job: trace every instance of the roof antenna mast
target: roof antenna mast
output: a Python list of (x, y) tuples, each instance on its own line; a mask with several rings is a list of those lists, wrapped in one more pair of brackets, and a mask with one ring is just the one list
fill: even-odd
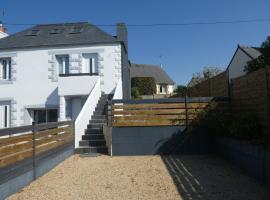
[(163, 55), (161, 53), (159, 56), (160, 67), (163, 68), (162, 59)]

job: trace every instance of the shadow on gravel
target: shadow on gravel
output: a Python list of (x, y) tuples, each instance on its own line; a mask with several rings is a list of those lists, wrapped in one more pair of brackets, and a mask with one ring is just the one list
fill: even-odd
[(229, 200), (227, 199), (236, 200), (248, 199), (251, 200), (263, 200), (270, 199), (270, 192), (269, 188), (259, 184), (256, 180), (249, 177), (244, 174), (236, 168), (232, 166), (225, 161), (215, 156), (208, 155), (204, 156), (185, 156), (163, 156), (161, 157), (180, 195), (183, 200)]

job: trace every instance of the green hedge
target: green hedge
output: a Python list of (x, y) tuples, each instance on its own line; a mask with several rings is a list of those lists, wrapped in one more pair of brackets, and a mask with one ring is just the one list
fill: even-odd
[(131, 87), (133, 88), (137, 88), (140, 95), (151, 95), (156, 93), (156, 85), (155, 81), (153, 77), (135, 77), (131, 79)]

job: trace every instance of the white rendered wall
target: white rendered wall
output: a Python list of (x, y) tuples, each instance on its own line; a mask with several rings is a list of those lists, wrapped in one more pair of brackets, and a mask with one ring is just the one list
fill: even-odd
[(238, 48), (238, 49), (233, 59), (228, 68), (229, 74), (229, 79), (232, 79), (241, 76), (245, 74), (244, 70), (243, 72), (245, 65), (246, 67), (247, 62), (253, 60), (250, 57), (245, 54), (242, 50)]
[[(55, 55), (60, 54), (70, 54), (71, 73), (82, 73), (82, 53), (98, 53), (99, 58), (98, 63), (100, 79), (101, 90), (107, 93), (113, 92), (117, 84), (119, 79), (121, 79), (121, 44), (109, 44), (111, 45), (90, 46), (86, 47), (60, 48), (32, 49), (13, 51), (0, 51), (0, 57), (12, 57), (12, 82), (6, 82), (0, 81), (0, 101), (11, 100), (11, 126), (18, 126), (28, 124), (30, 123), (29, 116), (24, 106), (35, 105), (43, 106), (46, 104), (59, 106), (58, 85), (58, 78), (57, 65), (54, 59)], [(78, 84), (78, 88), (83, 86)]]

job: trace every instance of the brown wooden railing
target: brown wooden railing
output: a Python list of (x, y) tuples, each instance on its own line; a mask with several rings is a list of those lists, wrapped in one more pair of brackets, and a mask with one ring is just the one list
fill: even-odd
[(165, 99), (143, 100), (113, 100), (109, 108), (109, 114), (112, 127), (145, 126), (187, 126), (189, 122), (195, 119), (199, 113), (207, 107), (212, 98), (178, 98), (176, 99)]
[(33, 158), (33, 165), (35, 165), (35, 157), (41, 154), (63, 145), (70, 143), (74, 143), (74, 123), (71, 121), (64, 122), (56, 122), (44, 124), (35, 124), (28, 126), (24, 126), (12, 128), (4, 129), (0, 129), (0, 168), (6, 167), (28, 158)]

